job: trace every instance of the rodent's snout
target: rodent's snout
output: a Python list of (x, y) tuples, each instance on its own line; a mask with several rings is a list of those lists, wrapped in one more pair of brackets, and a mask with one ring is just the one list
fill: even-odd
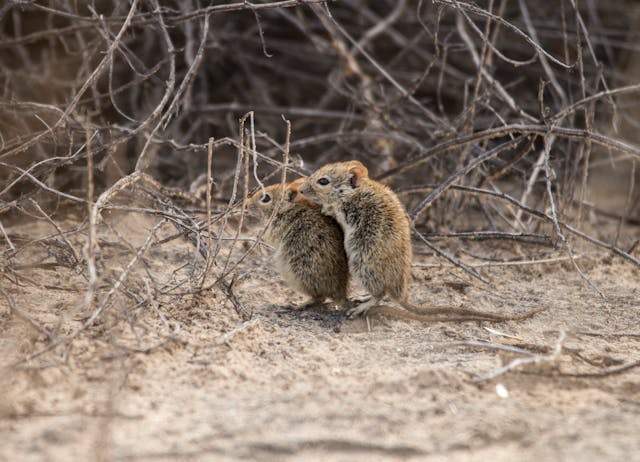
[(298, 192), (303, 195), (308, 192), (308, 184), (307, 182), (303, 182), (298, 189)]

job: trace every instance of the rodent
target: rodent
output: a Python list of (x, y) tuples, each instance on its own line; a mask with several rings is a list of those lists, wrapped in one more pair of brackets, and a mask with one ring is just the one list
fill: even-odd
[(312, 297), (304, 306), (321, 303), (328, 297), (340, 305), (348, 304), (347, 291), (350, 278), (347, 259), (343, 244), (344, 238), (342, 229), (334, 219), (322, 213), (320, 206), (299, 197), (298, 187), (306, 179), (303, 177), (285, 185), (283, 192), (281, 184), (274, 184), (257, 191), (248, 200), (247, 207), (250, 212), (258, 212), (265, 220), (270, 217), (277, 206), (277, 210), (263, 237), (266, 242), (275, 247), (275, 262), (279, 273), (291, 288)]
[[(433, 320), (505, 320), (524, 319), (539, 311), (535, 310), (524, 315), (510, 316), (466, 308), (442, 306), (423, 306), (412, 303), (408, 298), (408, 287), (411, 270), (412, 248), (409, 217), (397, 196), (390, 188), (369, 178), (367, 168), (357, 160), (328, 164), (318, 169), (299, 186), (299, 201), (310, 201), (322, 206), (322, 212), (334, 218), (340, 225), (344, 233), (344, 245), (351, 273), (372, 296), (370, 300), (349, 309), (347, 313), (350, 317), (366, 313), (371, 307), (379, 306), (386, 295), (410, 312), (424, 316), (433, 316)], [(443, 315), (449, 318), (439, 318)]]

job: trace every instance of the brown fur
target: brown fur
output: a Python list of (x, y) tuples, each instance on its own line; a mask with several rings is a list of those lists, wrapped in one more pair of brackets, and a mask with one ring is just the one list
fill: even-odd
[[(351, 273), (371, 295), (372, 299), (349, 310), (350, 315), (365, 313), (372, 307), (378, 305), (386, 295), (412, 313), (431, 316), (440, 314), (457, 315), (456, 320), (469, 319), (502, 320), (522, 318), (457, 307), (415, 305), (408, 300), (408, 286), (411, 269), (412, 251), (410, 224), (409, 219), (399, 199), (391, 189), (369, 178), (367, 169), (361, 162), (354, 160), (325, 165), (312, 174), (298, 189), (302, 198), (320, 204), (324, 213), (335, 218), (344, 231), (345, 239), (344, 243)], [(441, 318), (433, 320), (446, 320)]]
[[(347, 260), (343, 245), (343, 232), (335, 220), (323, 214), (319, 206), (298, 197), (298, 187), (304, 179), (300, 179), (286, 185), (283, 192), (280, 184), (271, 185), (257, 192), (249, 198), (247, 205), (248, 211), (261, 215), (266, 221), (277, 207), (273, 220), (264, 234), (264, 240), (275, 247), (275, 263), (281, 275), (291, 288), (310, 296), (313, 302), (320, 302), (329, 297), (339, 303), (346, 303), (349, 277)], [(267, 202), (263, 201), (265, 193), (271, 199)]]
[[(315, 172), (301, 188), (302, 197), (322, 204), (322, 210), (337, 220), (345, 233), (345, 248), (349, 261), (351, 272), (374, 298), (381, 299), (386, 295), (399, 300), (406, 299), (408, 282), (410, 274), (411, 254), (410, 227), (405, 212), (395, 194), (388, 188), (368, 178), (366, 169), (358, 160), (339, 164), (329, 164)], [(325, 187), (317, 184), (317, 180), (324, 177), (329, 178), (331, 183)]]

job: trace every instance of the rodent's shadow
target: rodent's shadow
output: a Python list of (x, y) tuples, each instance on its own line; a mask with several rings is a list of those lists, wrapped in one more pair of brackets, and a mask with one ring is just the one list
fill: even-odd
[(299, 324), (309, 326), (314, 324), (323, 329), (329, 329), (339, 331), (343, 323), (347, 320), (344, 310), (337, 310), (329, 304), (321, 304), (310, 306), (298, 307), (288, 304), (285, 305), (275, 304), (266, 307), (262, 314), (267, 316), (270, 320), (283, 327)]
[(291, 305), (268, 305), (261, 314), (280, 327), (290, 327), (295, 326), (307, 329), (313, 326), (326, 330), (331, 330), (336, 333), (357, 333), (370, 331), (373, 323), (375, 322), (376, 326), (387, 325), (384, 321), (384, 317), (377, 316), (369, 317), (368, 321), (366, 316), (358, 316), (353, 319), (347, 317), (346, 310), (335, 309), (331, 304), (322, 304), (302, 307), (298, 307)]

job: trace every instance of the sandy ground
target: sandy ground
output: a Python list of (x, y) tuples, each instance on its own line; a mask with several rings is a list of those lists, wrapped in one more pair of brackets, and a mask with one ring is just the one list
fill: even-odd
[[(2, 371), (0, 387), (0, 459), (8, 461), (93, 460), (135, 461), (212, 460), (398, 460), (499, 461), (640, 460), (640, 366), (640, 331), (640, 272), (631, 265), (591, 249), (577, 260), (590, 279), (607, 297), (606, 301), (586, 285), (561, 252), (548, 254), (558, 262), (484, 267), (480, 271), (492, 282), (488, 286), (430, 256), (415, 256), (411, 294), (414, 301), (472, 306), (511, 314), (542, 306), (549, 309), (525, 321), (428, 324), (378, 316), (347, 321), (335, 308), (295, 309), (304, 299), (284, 286), (269, 264), (269, 251), (255, 252), (240, 264), (233, 292), (253, 316), (243, 320), (219, 289), (188, 295), (188, 286), (155, 298), (156, 304), (136, 306), (132, 293), (146, 294), (149, 288), (177, 279), (193, 254), (189, 243), (177, 240), (148, 251), (139, 280), (126, 279), (123, 293), (92, 327), (52, 351)], [(21, 311), (57, 338), (77, 332), (83, 321), (83, 293), (72, 290), (87, 285), (80, 271), (55, 262), (42, 246), (32, 245), (12, 260), (22, 280), (6, 272), (0, 283)], [(12, 313), (4, 297), (0, 301), (0, 358), (9, 365), (47, 346), (47, 337)], [(103, 244), (100, 251), (113, 257), (99, 261), (101, 270), (115, 276), (97, 290), (104, 295), (131, 256), (129, 249)], [(493, 379), (475, 382), (517, 359), (529, 361)], [(40, 233), (36, 227), (22, 225), (7, 232), (17, 234)], [(528, 355), (496, 349), (515, 346), (532, 354)], [(132, 245), (140, 245), (145, 237), (126, 234)]]

